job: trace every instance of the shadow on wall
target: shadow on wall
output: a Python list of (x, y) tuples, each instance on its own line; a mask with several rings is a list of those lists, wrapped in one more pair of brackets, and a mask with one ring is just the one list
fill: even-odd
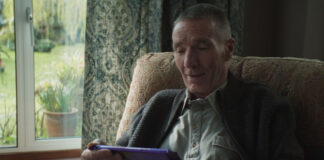
[(262, 56), (289, 57), (312, 58), (324, 60), (324, 44), (323, 46), (324, 38), (324, 21), (322, 15), (324, 15), (324, 0), (276, 0), (272, 1), (262, 0), (245, 0), (245, 14), (244, 49), (244, 56)]

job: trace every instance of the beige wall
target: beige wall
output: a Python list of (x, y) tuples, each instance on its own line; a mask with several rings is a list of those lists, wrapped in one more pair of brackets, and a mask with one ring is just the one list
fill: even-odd
[(244, 49), (244, 56), (287, 56), (294, 57), (315, 58), (324, 60), (324, 0), (275, 0), (271, 1), (267, 0), (245, 0), (245, 16)]

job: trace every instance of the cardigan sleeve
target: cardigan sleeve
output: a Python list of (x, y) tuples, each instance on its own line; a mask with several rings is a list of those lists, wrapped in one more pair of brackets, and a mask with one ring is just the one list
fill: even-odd
[[(148, 135), (146, 134), (153, 135), (149, 137), (150, 138), (155, 136), (158, 134), (150, 134), (153, 133), (161, 133), (161, 129), (166, 126), (166, 121), (168, 120), (170, 111), (173, 106), (172, 106), (174, 99), (180, 90), (178, 89), (170, 89), (164, 90), (158, 92), (145, 104), (132, 116), (130, 126), (128, 130), (116, 141), (116, 145), (123, 146), (133, 146), (134, 140), (144, 136), (141, 135)], [(162, 127), (156, 127), (160, 125)], [(148, 137), (144, 138), (147, 140)]]

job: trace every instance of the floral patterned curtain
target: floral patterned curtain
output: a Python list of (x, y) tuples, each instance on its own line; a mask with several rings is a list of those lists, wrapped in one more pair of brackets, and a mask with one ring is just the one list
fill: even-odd
[(87, 5), (87, 17), (85, 63), (85, 75), (84, 98), (83, 116), (82, 137), (82, 148), (85, 148), (87, 144), (97, 137), (105, 141), (110, 145), (114, 144), (119, 122), (123, 112), (131, 78), (131, 74), (134, 62), (139, 57), (149, 52), (171, 51), (171, 31), (173, 21), (181, 11), (190, 6), (199, 3), (210, 3), (225, 9), (227, 12), (231, 22), (233, 35), (236, 39), (237, 48), (236, 53), (242, 55), (243, 7), (243, 0), (156, 0), (88, 0)]

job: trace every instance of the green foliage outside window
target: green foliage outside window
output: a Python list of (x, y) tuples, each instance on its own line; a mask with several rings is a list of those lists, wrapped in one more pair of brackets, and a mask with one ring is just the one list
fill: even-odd
[(14, 112), (12, 108), (7, 105), (5, 97), (7, 96), (2, 94), (0, 95), (0, 99), (2, 102), (3, 106), (0, 107), (3, 109), (3, 113), (1, 116), (1, 122), (3, 123), (0, 123), (0, 145), (3, 144), (15, 144), (16, 142), (16, 134), (13, 133), (16, 133), (16, 129), (15, 125), (16, 121), (15, 118), (16, 112)]
[(40, 89), (37, 94), (39, 97), (42, 107), (46, 110), (52, 112), (67, 112), (71, 111), (71, 92), (68, 87), (64, 87), (62, 84), (54, 85), (50, 83), (46, 82), (43, 87), (43, 88)]
[[(83, 85), (83, 67), (78, 63), (82, 60), (84, 51), (76, 51), (84, 47), (85, 31), (85, 25), (86, 3), (82, 0), (74, 0), (70, 1), (62, 0), (33, 0), (33, 4), (34, 20), (33, 18), (35, 43), (34, 49), (35, 61), (35, 76), (36, 93), (48, 93), (48, 98), (55, 97), (50, 103), (56, 103), (56, 105), (61, 107), (58, 111), (66, 111), (75, 106), (80, 111), (82, 107)], [(0, 93), (6, 93), (6, 96), (0, 96), (0, 122), (0, 147), (16, 143), (16, 112), (16, 65), (15, 44), (14, 23), (13, 0), (2, 0), (3, 4), (0, 14), (2, 17), (0, 24), (0, 57), (2, 64), (3, 72), (0, 72)], [(46, 109), (42, 105), (39, 94), (35, 95), (35, 112), (36, 138), (47, 138), (46, 132), (43, 131), (42, 109)], [(77, 58), (72, 58), (74, 52), (78, 52)], [(43, 52), (48, 52), (51, 54), (43, 54)], [(61, 59), (66, 59), (60, 64)], [(6, 113), (3, 107), (7, 107)], [(76, 134), (81, 136), (81, 133)], [(49, 83), (49, 85), (44, 84)]]
[[(35, 47), (35, 51), (45, 52), (49, 52), (52, 44), (47, 42), (54, 42), (59, 45), (66, 44), (73, 44), (77, 43), (84, 42), (85, 38), (85, 29), (86, 25), (84, 19), (81, 17), (85, 17), (86, 11), (86, 3), (80, 3), (84, 0), (75, 0), (71, 1), (61, 0), (33, 0), (33, 3), (37, 4), (33, 8), (34, 16), (33, 22), (34, 26)], [(1, 51), (1, 45), (7, 46), (11, 50), (15, 50), (14, 29), (14, 21), (13, 4), (13, 0), (3, 0), (3, 8), (1, 14), (4, 20), (0, 22), (0, 53)], [(76, 9), (79, 12), (75, 12)]]
[(42, 39), (36, 42), (34, 47), (34, 51), (43, 52), (49, 52), (55, 47), (55, 43), (52, 41), (48, 39)]
[(56, 70), (57, 70), (56, 74), (57, 80), (51, 81), (46, 81), (40, 84), (39, 88), (36, 90), (36, 94), (39, 98), (41, 105), (45, 110), (53, 112), (70, 112), (74, 108), (81, 108), (80, 104), (83, 92), (83, 84), (84, 79), (83, 74), (83, 67), (84, 66), (80, 65), (82, 60), (78, 59), (79, 55), (73, 55), (69, 58), (66, 56), (66, 62), (62, 62), (56, 65)]
[(34, 32), (36, 41), (43, 39), (48, 39), (54, 41), (59, 44), (72, 44), (82, 42), (84, 42), (85, 34), (85, 21), (80, 17), (85, 17), (86, 11), (86, 3), (83, 3), (79, 0), (68, 1), (64, 0), (35, 0), (32, 2), (38, 5), (34, 5), (33, 11), (38, 14), (34, 16), (34, 21), (33, 19), (34, 27)]

